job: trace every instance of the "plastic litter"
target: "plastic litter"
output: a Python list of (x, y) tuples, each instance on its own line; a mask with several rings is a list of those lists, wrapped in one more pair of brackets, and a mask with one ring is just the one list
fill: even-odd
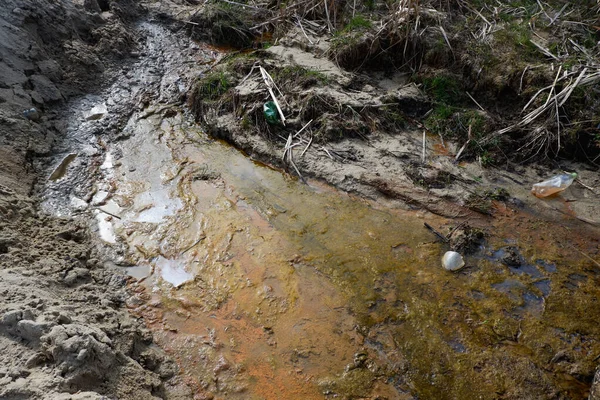
[(279, 117), (276, 105), (273, 101), (269, 101), (264, 104), (263, 109), (264, 115), (267, 122), (272, 124), (280, 122), (279, 121)]
[(534, 184), (531, 191), (535, 196), (539, 198), (543, 198), (554, 194), (562, 191), (568, 188), (573, 182), (577, 178), (577, 173), (566, 173), (559, 175), (555, 176), (545, 181), (538, 183)]
[(447, 251), (444, 255), (442, 259), (442, 265), (446, 270), (451, 271), (456, 271), (464, 267), (465, 263), (462, 256), (458, 253), (453, 251)]
[(41, 116), (39, 112), (36, 108), (32, 108), (27, 110), (26, 109), (23, 113), (23, 116), (28, 119), (32, 121), (39, 121), (41, 117)]

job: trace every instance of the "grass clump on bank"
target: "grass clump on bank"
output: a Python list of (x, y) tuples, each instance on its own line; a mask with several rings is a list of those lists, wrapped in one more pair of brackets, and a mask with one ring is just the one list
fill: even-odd
[[(429, 95), (435, 104), (433, 112), (422, 122), (433, 132), (458, 140), (477, 139), (478, 143), (467, 156), (478, 156), (493, 150), (510, 149), (510, 158), (517, 161), (567, 154), (594, 161), (600, 154), (596, 116), (600, 101), (600, 95), (591, 89), (583, 96), (570, 88), (591, 88), (600, 81), (600, 62), (597, 48), (598, 2), (589, 0), (575, 4), (563, 1), (507, 0), (493, 4), (478, 0), (462, 0), (448, 4), (430, 0), (402, 0), (394, 2), (359, 1), (355, 2), (294, 2), (266, 4), (248, 0), (247, 5), (219, 2), (207, 4), (207, 16), (192, 21), (198, 24), (190, 28), (197, 34), (210, 36), (212, 42), (250, 48), (255, 38), (269, 36), (269, 43), (277, 44), (291, 28), (302, 28), (301, 37), (308, 36), (307, 46), (318, 50), (315, 42), (331, 41), (324, 54), (347, 71), (364, 71), (381, 70), (390, 74), (400, 71), (410, 73)], [(297, 75), (295, 79), (304, 89), (325, 82), (318, 76), (302, 78), (302, 71), (286, 71)], [(542, 106), (535, 118), (526, 118), (530, 112)], [(569, 94), (553, 101), (552, 97), (565, 90)], [(554, 107), (542, 108), (548, 98)], [(483, 125), (478, 116), (483, 109), (485, 114)], [(468, 126), (473, 137), (468, 137)]]
[(225, 71), (213, 71), (197, 80), (192, 89), (190, 96), (190, 107), (198, 119), (203, 119), (208, 112), (219, 113), (227, 112), (231, 110), (231, 101), (232, 95), (230, 89), (235, 86), (231, 77)]

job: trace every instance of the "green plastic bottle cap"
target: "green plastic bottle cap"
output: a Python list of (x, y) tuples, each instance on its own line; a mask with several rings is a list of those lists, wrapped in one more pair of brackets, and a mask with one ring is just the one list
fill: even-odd
[(571, 175), (571, 177), (575, 179), (576, 177), (577, 179), (578, 174), (574, 172), (569, 174)]

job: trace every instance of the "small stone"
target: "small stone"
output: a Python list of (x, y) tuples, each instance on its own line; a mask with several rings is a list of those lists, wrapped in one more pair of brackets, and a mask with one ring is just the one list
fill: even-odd
[(52, 324), (40, 323), (30, 320), (22, 320), (17, 323), (17, 334), (24, 339), (30, 341), (38, 341), (43, 334), (44, 334)]
[(31, 368), (36, 367), (42, 364), (47, 361), (47, 359), (46, 355), (40, 352), (33, 355), (27, 360), (25, 364), (27, 368)]
[(87, 209), (88, 207), (88, 203), (84, 200), (80, 198), (76, 197), (72, 197), (70, 201), (70, 203), (71, 207), (75, 210), (81, 211)]
[(64, 314), (60, 313), (56, 318), (56, 322), (59, 324), (68, 324), (72, 323), (72, 319), (68, 316)]

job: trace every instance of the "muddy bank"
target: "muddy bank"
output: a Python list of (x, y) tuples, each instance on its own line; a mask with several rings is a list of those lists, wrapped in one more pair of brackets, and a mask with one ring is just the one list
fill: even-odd
[[(487, 166), (479, 160), (460, 160), (465, 144), (445, 139), (427, 130), (419, 121), (432, 109), (434, 102), (419, 86), (409, 81), (407, 75), (398, 73), (393, 76), (358, 74), (343, 70), (332, 62), (302, 49), (295, 41), (287, 36), (281, 40), (284, 44), (252, 52), (235, 54), (225, 59), (196, 83), (190, 102), (197, 119), (213, 136), (227, 141), (255, 158), (279, 166), (298, 178), (316, 177), (342, 189), (374, 199), (384, 198), (397, 207), (428, 210), (445, 217), (478, 219), (490, 215), (492, 196), (485, 195), (501, 190), (507, 193), (502, 200), (550, 219), (564, 218), (565, 213), (588, 223), (590, 230), (596, 231), (599, 223), (596, 211), (598, 195), (594, 188), (600, 183), (596, 167), (564, 159), (554, 160), (555, 168), (537, 164), (521, 164), (509, 162), (502, 168)], [(579, 182), (570, 193), (569, 207), (551, 202), (542, 202), (529, 194), (530, 186), (562, 170), (579, 172)], [(263, 105), (271, 98), (259, 69), (260, 65), (273, 77), (273, 83), (280, 92), (274, 90), (286, 117), (285, 123), (268, 123), (263, 113)], [(288, 35), (298, 40), (299, 32), (293, 31)]]
[[(35, 104), (35, 80), (11, 82), (13, 94), (22, 88), (42, 115), (24, 114), (16, 100), (1, 103), (26, 140), (5, 136), (12, 163), (0, 193), (3, 221), (0, 254), (3, 296), (0, 343), (4, 349), (1, 394), (5, 397), (214, 398), (241, 399), (268, 398), (585, 398), (590, 391), (600, 350), (596, 301), (598, 284), (597, 171), (566, 162), (559, 167), (580, 172), (581, 182), (556, 199), (544, 203), (529, 196), (529, 184), (551, 172), (542, 168), (512, 165), (509, 171), (485, 168), (478, 162), (454, 163), (462, 145), (425, 134), (414, 121), (428, 112), (431, 99), (401, 75), (371, 76), (348, 72), (308, 50), (301, 30), (266, 51), (222, 55), (181, 35), (215, 19), (186, 1), (153, 2), (147, 5), (155, 17), (133, 24), (136, 13), (129, 2), (85, 2), (43, 7), (90, 22), (91, 31), (68, 28), (50, 47), (73, 86), (54, 85), (64, 99)], [(262, 115), (264, 102), (269, 99), (258, 65), (268, 70), (283, 93), (288, 124), (269, 124)], [(468, 266), (455, 275), (442, 270), (438, 260), (448, 248), (464, 251)], [(214, 138), (224, 139), (259, 160), (286, 168), (287, 174), (254, 161)], [(80, 71), (76, 60), (66, 57), (68, 46), (87, 49), (72, 54), (92, 56)], [(190, 94), (193, 112), (212, 136), (207, 136), (181, 103)], [(14, 23), (15, 31), (35, 18), (36, 9), (29, 9), (30, 17)], [(35, 178), (42, 205), (28, 195)], [(441, 243), (423, 222), (451, 241)], [(97, 58), (105, 72), (91, 76)], [(222, 35), (219, 25), (206, 38)], [(187, 83), (200, 77), (192, 93)]]
[[(85, 219), (76, 220), (69, 216), (58, 218), (42, 210), (34, 186), (44, 184), (54, 171), (54, 179), (61, 179), (60, 162), (73, 143), (65, 142), (68, 132), (69, 104), (75, 96), (99, 91), (121, 73), (124, 59), (138, 56), (139, 38), (132, 24), (142, 13), (135, 1), (51, 1), (29, 2), (8, 0), (0, 5), (0, 193), (0, 290), (2, 297), (0, 304), (0, 397), (8, 399), (27, 398), (119, 398), (123, 399), (189, 397), (191, 392), (177, 382), (178, 367), (153, 343), (152, 335), (137, 318), (132, 318), (126, 310), (128, 299), (127, 278), (104, 266)], [(109, 131), (120, 123), (117, 116), (104, 130)]]

